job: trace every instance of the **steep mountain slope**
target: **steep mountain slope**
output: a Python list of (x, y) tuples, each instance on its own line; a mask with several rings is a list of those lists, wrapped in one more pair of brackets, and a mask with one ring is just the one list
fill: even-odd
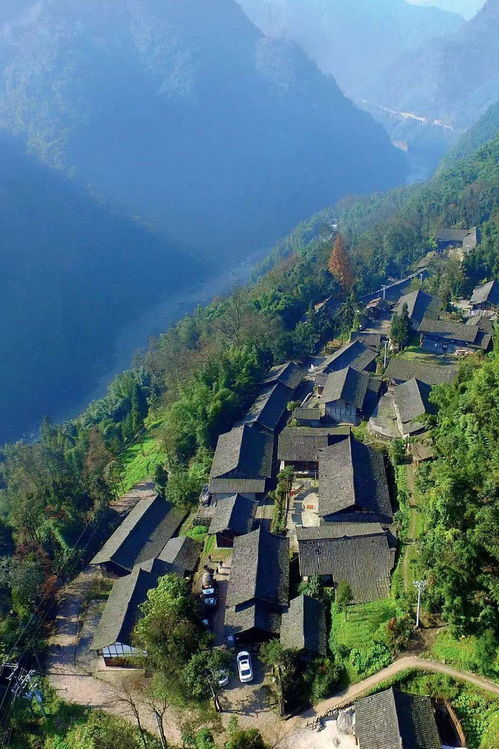
[(496, 136), (499, 131), (499, 98), (495, 103), (491, 105), (474, 125), (468, 130), (462, 136), (454, 147), (446, 156), (441, 167), (442, 168), (462, 159), (468, 158), (474, 154), (480, 147)]
[(407, 0), (412, 4), (426, 6), (432, 6), (452, 12), (458, 13), (468, 20), (480, 10), (484, 3), (484, 0)]
[(413, 53), (399, 59), (369, 93), (370, 98), (380, 104), (442, 121), (458, 129), (467, 129), (499, 95), (499, 0), (487, 0), (482, 10), (459, 30), (426, 44)]
[(297, 42), (324, 72), (334, 75), (340, 86), (349, 96), (362, 97), (368, 88), (369, 81), (376, 81), (383, 70), (402, 54), (441, 34), (458, 29), (464, 21), (460, 16), (432, 7), (421, 7), (410, 5), (402, 0), (305, 0), (238, 0), (248, 17), (267, 34), (287, 37)]
[(25, 138), (30, 148), (49, 164), (66, 170), (107, 197), (122, 203), (164, 230), (210, 256), (242, 253), (273, 241), (301, 218), (344, 193), (386, 187), (404, 179), (403, 158), (391, 146), (381, 127), (344, 98), (333, 80), (322, 75), (313, 63), (294, 44), (264, 38), (245, 16), (234, 0), (40, 0), (2, 29), (0, 40), (0, 126)]
[(36, 427), (45, 414), (58, 415), (62, 409), (77, 406), (92, 387), (101, 368), (109, 364), (113, 341), (118, 329), (158, 297), (188, 284), (189, 277), (201, 270), (199, 264), (183, 252), (178, 245), (169, 244), (143, 227), (93, 199), (61, 175), (26, 156), (18, 145), (2, 137), (0, 143), (0, 252), (1, 256), (0, 335), (0, 444)]

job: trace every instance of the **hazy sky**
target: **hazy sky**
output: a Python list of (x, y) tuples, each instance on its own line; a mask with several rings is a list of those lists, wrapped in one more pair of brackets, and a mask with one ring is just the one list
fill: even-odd
[(485, 0), (409, 0), (407, 1), (413, 4), (424, 5), (432, 5), (449, 11), (453, 11), (459, 13), (467, 19), (472, 17), (484, 4)]

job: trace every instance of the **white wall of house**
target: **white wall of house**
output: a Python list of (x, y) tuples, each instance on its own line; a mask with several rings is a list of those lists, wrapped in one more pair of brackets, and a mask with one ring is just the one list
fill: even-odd
[(350, 423), (354, 425), (357, 425), (359, 421), (357, 409), (355, 407), (341, 399), (333, 402), (328, 402), (324, 404), (325, 408), (325, 415), (338, 422), (343, 422)]

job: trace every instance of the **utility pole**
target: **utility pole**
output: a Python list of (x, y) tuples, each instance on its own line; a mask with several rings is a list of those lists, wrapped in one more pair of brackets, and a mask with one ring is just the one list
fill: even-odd
[(382, 285), (382, 297), (385, 302), (386, 299), (386, 285)]
[(426, 587), (426, 581), (422, 580), (417, 580), (413, 583), (416, 588), (418, 592), (417, 606), (416, 625), (415, 629), (418, 629), (420, 622), (420, 612), (421, 596)]
[(387, 353), (388, 341), (387, 339), (384, 343), (384, 367), (386, 370), (387, 360)]

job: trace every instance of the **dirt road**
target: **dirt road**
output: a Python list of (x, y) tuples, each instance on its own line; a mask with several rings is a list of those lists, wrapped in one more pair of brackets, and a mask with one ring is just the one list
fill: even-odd
[(345, 690), (331, 698), (318, 703), (312, 711), (303, 714), (303, 716), (320, 716), (333, 709), (339, 708), (349, 704), (366, 692), (380, 683), (407, 669), (427, 670), (432, 672), (445, 674), (460, 681), (464, 681), (499, 696), (499, 685), (489, 680), (469, 672), (456, 669), (439, 662), (408, 655), (400, 658), (389, 666), (360, 682), (351, 685)]

